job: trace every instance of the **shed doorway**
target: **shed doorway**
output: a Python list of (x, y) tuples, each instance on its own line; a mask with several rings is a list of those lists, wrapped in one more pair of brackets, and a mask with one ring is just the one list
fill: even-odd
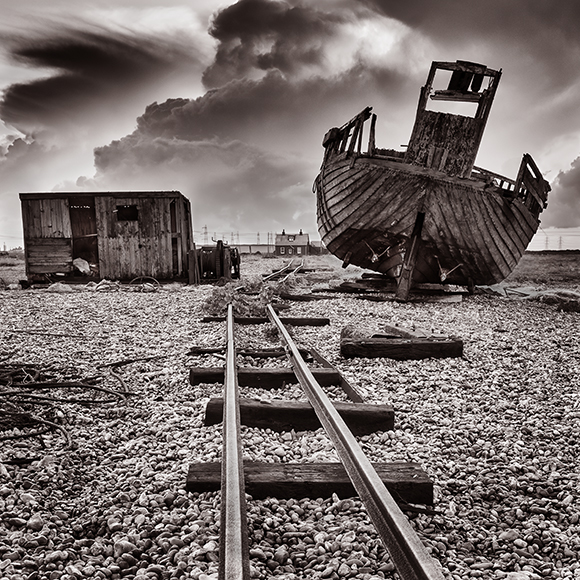
[(98, 252), (97, 226), (96, 222), (95, 201), (93, 196), (71, 196), (69, 199), (69, 209), (72, 237), (72, 259), (81, 258), (87, 261), (91, 266), (91, 276), (98, 277), (99, 275), (98, 267), (99, 263)]

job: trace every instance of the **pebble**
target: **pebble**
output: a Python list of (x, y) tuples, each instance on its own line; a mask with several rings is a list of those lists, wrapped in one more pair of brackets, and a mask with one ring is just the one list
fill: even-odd
[(43, 528), (44, 524), (44, 520), (40, 514), (35, 514), (26, 522), (26, 526), (30, 529), (34, 531), (39, 531)]

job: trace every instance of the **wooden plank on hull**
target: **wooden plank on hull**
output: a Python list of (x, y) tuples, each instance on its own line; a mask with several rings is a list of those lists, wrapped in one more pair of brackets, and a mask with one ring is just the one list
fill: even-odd
[[(356, 493), (342, 463), (268, 463), (244, 461), (244, 476), (247, 493), (255, 499), (263, 499), (267, 497), (275, 497), (281, 499), (330, 497), (334, 492), (341, 498), (355, 497)], [(407, 462), (372, 463), (380, 478), (397, 502), (410, 504), (433, 505), (433, 483), (419, 464)], [(190, 492), (219, 491), (221, 464), (218, 462), (190, 464), (185, 488)]]
[[(243, 398), (239, 398), (240, 422), (248, 427), (267, 428), (277, 431), (295, 431), (318, 430), (321, 425), (312, 407), (308, 401), (280, 400), (272, 400), (266, 401)], [(388, 431), (394, 429), (394, 411), (392, 406), (360, 403), (342, 402), (335, 402), (334, 406), (355, 435), (364, 435), (380, 431)], [(223, 415), (223, 398), (211, 398), (206, 406), (204, 424), (205, 426), (221, 423)]]
[(343, 171), (332, 179), (325, 173), (323, 178), (324, 188), (326, 194), (327, 204), (330, 206), (341, 201), (343, 197), (347, 197), (350, 191), (352, 191), (354, 184), (358, 183), (370, 177), (368, 173), (372, 174), (374, 172), (367, 165), (361, 164), (355, 170), (349, 170), (348, 166), (342, 167)]
[(519, 220), (517, 220), (511, 208), (511, 204), (496, 194), (496, 195), (487, 195), (483, 202), (490, 218), (496, 225), (498, 231), (503, 230), (505, 239), (509, 238), (513, 247), (512, 254), (518, 262), (528, 244), (525, 233), (522, 229)]
[(487, 268), (485, 261), (481, 260), (480, 251), (471, 236), (471, 231), (473, 227), (472, 216), (464, 210), (464, 198), (472, 193), (468, 188), (457, 192), (453, 185), (439, 183), (431, 192), (425, 221), (423, 238), (434, 246), (433, 254), (439, 261), (434, 279), (439, 281), (440, 277), (439, 267), (450, 269), (455, 267), (459, 264), (464, 264), (466, 272), (462, 272), (466, 278), (473, 273), (474, 267), (485, 272)]
[[(510, 267), (510, 271), (514, 268), (525, 249), (519, 239), (512, 226), (506, 229), (505, 223), (498, 219), (496, 208), (498, 207), (497, 200), (492, 199), (489, 194), (482, 194), (480, 200), (481, 211), (487, 216), (487, 223), (490, 224), (490, 234), (493, 235), (494, 230), (496, 234), (495, 238), (498, 242), (498, 246), (506, 262)], [(500, 203), (503, 203), (503, 198)]]
[[(375, 196), (377, 191), (381, 189), (388, 176), (380, 172), (371, 172), (365, 174), (365, 178), (354, 184), (347, 190), (343, 190), (344, 194), (337, 200), (338, 196), (328, 195), (326, 205), (335, 222), (340, 223), (347, 217), (353, 213), (353, 208), (357, 208)], [(331, 189), (327, 192), (332, 193)]]
[(457, 224), (464, 229), (465, 253), (462, 260), (470, 270), (470, 275), (475, 281), (482, 280), (497, 279), (499, 272), (496, 262), (500, 255), (489, 233), (480, 211), (473, 199), (474, 195), (474, 190), (467, 190), (464, 195), (456, 196), (454, 207), (441, 219), (457, 219)]
[[(405, 232), (404, 237), (408, 236), (414, 222), (414, 216), (416, 212), (415, 193), (415, 188), (407, 187), (407, 183), (395, 182), (391, 184), (397, 190), (394, 197), (374, 195), (378, 191), (386, 186), (387, 181), (378, 181), (377, 186), (370, 198), (362, 205), (352, 209), (350, 215), (338, 215), (333, 217), (340, 224), (331, 231), (332, 240), (327, 246), (334, 252), (342, 256), (342, 245), (352, 252), (363, 240), (372, 245), (375, 240), (368, 238), (374, 226), (381, 237), (384, 230), (384, 223), (393, 221), (397, 223), (397, 227)], [(360, 263), (364, 264), (365, 258), (369, 251), (367, 246), (361, 244), (357, 257), (353, 257), (353, 264), (358, 259)], [(411, 220), (406, 220), (402, 214), (413, 216)], [(367, 223), (369, 214), (376, 216)], [(372, 267), (369, 260), (368, 267)]]
[[(479, 235), (480, 242), (477, 244), (481, 251), (487, 251), (491, 259), (485, 260), (488, 264), (496, 282), (503, 280), (509, 273), (510, 269), (509, 265), (506, 261), (497, 238), (490, 230), (490, 226), (484, 218), (481, 211), (481, 204), (472, 196), (466, 196), (471, 215), (473, 216), (476, 227), (473, 231), (474, 239), (476, 241), (475, 235)], [(478, 284), (478, 279), (474, 281)]]

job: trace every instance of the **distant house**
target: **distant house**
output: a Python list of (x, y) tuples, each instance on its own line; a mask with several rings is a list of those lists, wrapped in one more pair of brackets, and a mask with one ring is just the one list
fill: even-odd
[(188, 276), (188, 253), (193, 247), (193, 235), (190, 201), (177, 191), (125, 191), (121, 192), (70, 192), (20, 193), (24, 234), (26, 271), (29, 281), (91, 279), (131, 280), (138, 277), (148, 276), (160, 280), (183, 278)]
[(302, 232), (302, 230), (297, 234), (287, 234), (284, 229), (281, 234), (275, 234), (275, 254), (282, 256), (300, 256), (309, 254), (309, 235)]

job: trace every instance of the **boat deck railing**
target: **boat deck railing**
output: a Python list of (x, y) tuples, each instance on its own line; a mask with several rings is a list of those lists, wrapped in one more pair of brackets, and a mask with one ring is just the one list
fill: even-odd
[[(341, 127), (335, 127), (329, 130), (322, 141), (325, 148), (325, 162), (330, 155), (343, 155), (347, 157), (352, 157), (353, 161), (359, 156), (367, 156), (385, 159), (402, 163), (405, 153), (389, 149), (380, 149), (375, 146), (375, 134), (376, 114), (372, 113), (372, 107), (367, 107)], [(526, 153), (523, 157), (518, 174), (515, 180), (482, 168), (474, 166), (469, 177), (486, 182), (497, 192), (498, 188), (504, 196), (511, 201), (518, 199), (536, 216), (546, 207), (548, 193), (550, 189), (548, 182), (544, 180), (537, 166), (531, 156)], [(368, 141), (368, 147), (366, 153), (362, 149), (364, 126), (369, 117), (371, 120)]]

